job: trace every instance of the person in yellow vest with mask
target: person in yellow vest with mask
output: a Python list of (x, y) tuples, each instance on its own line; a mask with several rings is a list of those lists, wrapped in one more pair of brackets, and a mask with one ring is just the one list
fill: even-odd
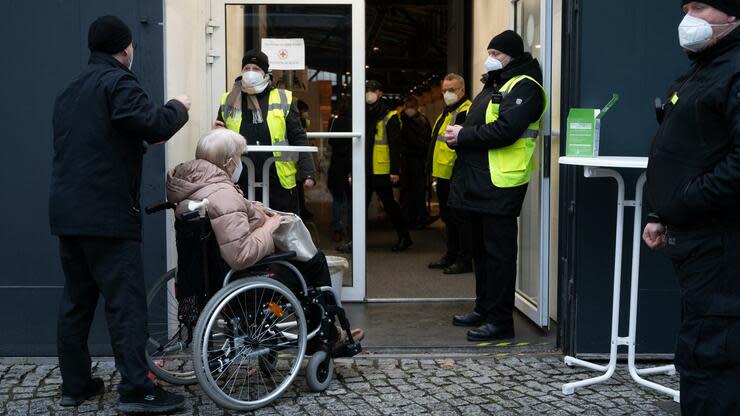
[[(263, 145), (288, 145), (303, 146), (308, 145), (306, 133), (301, 122), (301, 114), (297, 107), (291, 91), (276, 88), (270, 81), (268, 57), (261, 51), (254, 49), (246, 53), (242, 61), (242, 75), (236, 79), (232, 90), (222, 95), (217, 121), (213, 128), (224, 127), (241, 134), (246, 138), (248, 146)], [(276, 210), (300, 214), (299, 192), (297, 188), (298, 181), (302, 181), (305, 188), (312, 188), (315, 184), (315, 169), (313, 161), (309, 154), (292, 154), (276, 152), (254, 152), (249, 155), (255, 166), (255, 178), (250, 180), (262, 181), (262, 167), (266, 159), (273, 156), (276, 162), (271, 166), (269, 177), (270, 195), (270, 207)], [(242, 169), (237, 173), (239, 185), (246, 190), (247, 174), (241, 174)]]
[(466, 334), (469, 341), (487, 341), (514, 337), (513, 315), (517, 266), (518, 217), (527, 191), (528, 182), (535, 168), (535, 147), (542, 119), (547, 107), (547, 96), (542, 86), (542, 72), (538, 61), (524, 51), (522, 38), (513, 31), (505, 31), (492, 39), (488, 46), (488, 57), (485, 63), (485, 86), (470, 105), (464, 125), (448, 125), (445, 134), (447, 145), (456, 150), (458, 156), (453, 171), (448, 206), (468, 211), (471, 220), (474, 267), (476, 278), (476, 297), (475, 308), (471, 313), (453, 317), (453, 324), (460, 326), (476, 326)]
[(432, 131), (432, 142), (429, 149), (429, 160), (431, 176), (436, 179), (436, 188), (440, 210), (440, 216), (446, 227), (446, 253), (438, 260), (429, 264), (429, 268), (436, 269), (444, 269), (444, 274), (457, 274), (468, 273), (472, 271), (471, 229), (469, 220), (463, 211), (448, 208), (447, 204), (450, 191), (450, 181), (457, 156), (455, 150), (449, 147), (446, 142), (445, 135), (446, 128), (450, 125), (459, 125), (465, 122), (466, 115), (471, 103), (466, 97), (465, 84), (464, 78), (457, 74), (449, 73), (442, 82), (441, 88), (446, 106), (435, 122)]
[(397, 111), (393, 110), (382, 98), (383, 93), (382, 84), (374, 80), (369, 80), (366, 85), (366, 179), (366, 203), (369, 204), (373, 193), (377, 194), (390, 218), (394, 228), (398, 235), (398, 243), (392, 247), (392, 251), (403, 251), (409, 248), (412, 244), (408, 226), (398, 204), (394, 199), (392, 186), (400, 181), (400, 156), (397, 148), (400, 136), (400, 118)]

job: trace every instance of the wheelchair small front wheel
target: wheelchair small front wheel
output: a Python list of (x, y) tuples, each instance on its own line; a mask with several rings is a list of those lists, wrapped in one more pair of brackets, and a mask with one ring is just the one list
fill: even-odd
[(331, 356), (325, 350), (319, 350), (310, 357), (306, 370), (306, 381), (312, 392), (320, 392), (326, 390), (331, 383), (334, 377), (334, 363)]

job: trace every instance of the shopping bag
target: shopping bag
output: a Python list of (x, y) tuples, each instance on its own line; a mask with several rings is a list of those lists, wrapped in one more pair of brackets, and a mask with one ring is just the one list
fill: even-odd
[(300, 217), (293, 213), (289, 213), (273, 210), (269, 208), (262, 208), (268, 211), (281, 215), (281, 221), (280, 225), (272, 235), (275, 246), (278, 251), (292, 251), (296, 253), (296, 259), (302, 261), (308, 261), (319, 252), (315, 245), (308, 230)]

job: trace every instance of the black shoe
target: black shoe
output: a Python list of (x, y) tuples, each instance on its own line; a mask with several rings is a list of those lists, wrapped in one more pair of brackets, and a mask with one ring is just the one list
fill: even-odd
[(484, 317), (476, 312), (474, 311), (464, 315), (458, 315), (454, 316), (452, 321), (454, 326), (474, 327), (478, 326), (484, 323), (485, 321)]
[(455, 263), (444, 269), (443, 273), (451, 275), (454, 274), (460, 274), (469, 273), (473, 271), (471, 264)]
[(184, 397), (178, 394), (171, 393), (157, 386), (149, 392), (121, 395), (117, 404), (117, 410), (123, 413), (163, 413), (176, 411), (184, 406)]
[(407, 249), (412, 246), (413, 243), (409, 235), (400, 238), (397, 244), (392, 247), (391, 250), (395, 252), (405, 251)]
[(513, 338), (514, 336), (514, 330), (513, 325), (505, 325), (490, 323), (486, 323), (478, 327), (467, 332), (467, 337), (468, 341), (490, 341)]
[(443, 256), (443, 257), (436, 261), (429, 264), (427, 268), (434, 269), (444, 269), (452, 265), (454, 262), (450, 260), (447, 256)]
[(88, 399), (94, 396), (99, 395), (104, 393), (105, 388), (103, 380), (100, 378), (91, 378), (84, 392), (78, 395), (73, 395), (63, 394), (59, 405), (66, 407), (79, 406)]

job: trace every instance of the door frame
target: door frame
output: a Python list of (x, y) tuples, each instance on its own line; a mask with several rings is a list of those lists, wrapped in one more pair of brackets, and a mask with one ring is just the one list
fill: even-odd
[[(341, 137), (352, 141), (352, 207), (353, 211), (352, 220), (352, 286), (342, 287), (342, 301), (364, 301), (366, 292), (366, 262), (365, 251), (366, 247), (365, 200), (365, 101), (365, 0), (210, 0), (209, 18), (206, 43), (207, 47), (207, 94), (210, 99), (208, 108), (212, 121), (216, 119), (219, 103), (224, 87), (228, 88), (226, 82), (225, 37), (225, 5), (351, 5), (352, 23), (352, 133), (341, 134), (335, 133), (333, 137)], [(323, 138), (328, 136), (322, 133), (315, 133), (308, 136)]]

